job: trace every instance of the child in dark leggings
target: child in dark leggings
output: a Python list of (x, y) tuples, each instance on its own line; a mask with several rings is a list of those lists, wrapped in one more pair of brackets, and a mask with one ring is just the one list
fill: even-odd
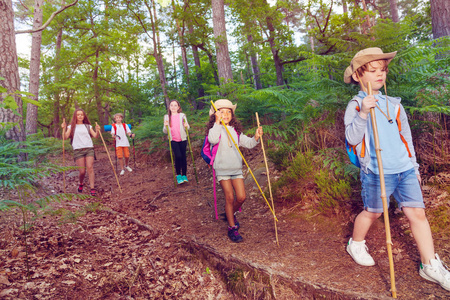
[(188, 181), (186, 174), (187, 174), (186, 150), (187, 144), (187, 138), (186, 127), (189, 131), (190, 127), (187, 121), (186, 115), (183, 113), (179, 102), (175, 100), (172, 100), (169, 105), (168, 113), (164, 117), (164, 123), (163, 132), (167, 135), (167, 125), (170, 129), (170, 134), (171, 144), (172, 150), (175, 157), (175, 167), (177, 175), (176, 177), (178, 185)]

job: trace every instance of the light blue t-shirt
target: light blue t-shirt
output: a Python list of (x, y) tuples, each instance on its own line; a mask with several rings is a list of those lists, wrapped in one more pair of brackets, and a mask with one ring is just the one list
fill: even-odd
[[(396, 120), (395, 111), (395, 105), (389, 102), (389, 115), (393, 122), (389, 123), (385, 115), (377, 108), (374, 109), (376, 118), (379, 138), (381, 151), (380, 151), (382, 160), (383, 168), (385, 174), (397, 174), (408, 170), (414, 167), (409, 156), (405, 145), (401, 139)], [(368, 130), (370, 134), (370, 155), (371, 159), (368, 167), (374, 174), (379, 174), (378, 165), (376, 155), (375, 145), (372, 127), (369, 113)], [(379, 108), (387, 115), (386, 102), (386, 97), (379, 92), (375, 97), (378, 101), (377, 103)], [(363, 98), (368, 95), (364, 92), (360, 91), (358, 95), (359, 97)]]

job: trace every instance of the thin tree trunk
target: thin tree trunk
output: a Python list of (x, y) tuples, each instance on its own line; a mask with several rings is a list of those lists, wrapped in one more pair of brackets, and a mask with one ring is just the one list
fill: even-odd
[(167, 84), (166, 79), (164, 67), (161, 54), (160, 47), (159, 30), (157, 26), (157, 17), (156, 13), (155, 2), (152, 0), (152, 7), (151, 9), (146, 1), (145, 3), (148, 9), (151, 21), (152, 30), (153, 38), (152, 37), (153, 43), (153, 52), (152, 54), (155, 58), (157, 65), (160, 81), (161, 86), (165, 100), (165, 105), (167, 109), (169, 107), (170, 99), (169, 99), (166, 87)]
[[(6, 89), (7, 94), (11, 94), (20, 89), (20, 84), (18, 64), (14, 28), (14, 14), (11, 0), (2, 0), (0, 3), (0, 59), (0, 77), (6, 79), (0, 81), (1, 86)], [(18, 124), (6, 132), (6, 138), (15, 140), (16, 141), (26, 141), (25, 132), (23, 124), (22, 107), (22, 101), (20, 97), (13, 95), (13, 99), (19, 108), (15, 109), (20, 116), (15, 115), (11, 109), (6, 109), (0, 106), (0, 123), (16, 123)], [(0, 101), (4, 104), (8, 100), (4, 98), (4, 94), (0, 93)]]
[(399, 22), (399, 17), (398, 13), (397, 0), (389, 0), (390, 6), (391, 17), (393, 22), (395, 23)]
[(229, 55), (225, 21), (224, 0), (212, 0), (213, 26), (214, 35), (215, 39), (216, 51), (216, 57), (219, 76), (220, 80), (223, 80), (223, 83), (225, 83), (232, 80), (233, 78), (231, 66), (231, 60)]
[[(54, 100), (55, 98), (53, 113), (54, 118), (53, 119), (53, 136), (57, 138), (61, 137), (60, 136), (60, 129), (61, 127), (59, 126), (60, 122), (60, 91), (55, 91), (54, 94)], [(60, 80), (59, 75), (60, 65), (61, 67), (60, 60), (60, 55), (62, 43), (62, 30), (61, 28), (58, 32), (56, 40), (55, 51), (55, 61), (54, 84), (58, 84)]]
[(250, 58), (252, 69), (252, 74), (253, 78), (254, 86), (256, 90), (262, 89), (262, 86), (260, 78), (260, 71), (256, 54), (256, 52), (254, 49), (253, 37), (251, 34), (247, 35), (247, 39), (250, 45)]
[[(189, 83), (189, 70), (186, 51), (186, 46), (184, 40), (184, 32), (181, 28), (178, 18), (177, 19), (176, 17), (175, 22), (177, 29), (179, 40), (180, 47), (182, 55), (182, 61), (184, 69), (184, 73), (186, 77), (186, 81), (188, 85)], [(173, 0), (172, 3), (173, 10), (175, 13), (175, 4)]]
[(279, 50), (277, 49), (274, 36), (275, 36), (275, 30), (273, 26), (271, 17), (267, 17), (266, 19), (267, 25), (269, 32), (269, 39), (268, 39), (272, 54), (276, 71), (277, 82), (277, 86), (280, 86), (284, 84), (283, 79), (283, 70), (280, 57), (279, 56)]
[(98, 79), (99, 61), (99, 49), (96, 49), (95, 58), (95, 64), (92, 77), (93, 83), (94, 93), (94, 97), (96, 104), (98, 118), (101, 125), (104, 125), (109, 124), (104, 122), (103, 117), (102, 119), (103, 113), (102, 102), (98, 83)]
[[(42, 31), (32, 32), (32, 40), (30, 62), (30, 75), (29, 92), (32, 94), (31, 99), (38, 101), (39, 91), (39, 87), (40, 73), (39, 75), (40, 65), (41, 44), (42, 38)], [(33, 134), (37, 132), (37, 121), (38, 107), (30, 103), (27, 104), (26, 127), (26, 134)], [(34, 11), (33, 29), (37, 29), (42, 26), (43, 16), (43, 11), (42, 7), (44, 0), (35, 0)]]

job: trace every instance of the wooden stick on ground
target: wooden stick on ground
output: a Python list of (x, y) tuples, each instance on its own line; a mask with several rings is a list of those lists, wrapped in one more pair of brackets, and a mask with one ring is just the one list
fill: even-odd
[[(62, 140), (63, 158), (63, 167), (65, 167), (65, 133), (66, 129), (64, 126), (62, 134), (63, 140)], [(66, 192), (66, 185), (65, 174), (65, 170), (63, 170), (63, 188), (65, 194)], [(63, 118), (63, 122), (65, 125), (65, 118)]]
[[(122, 191), (117, 174), (116, 173), (116, 169), (115, 171), (114, 165), (113, 163), (105, 142), (102, 135), (101, 130), (99, 133), (105, 148), (105, 150), (107, 154), (113, 170), (118, 186), (121, 193), (122, 193)], [(96, 121), (96, 126), (98, 125)]]
[[(389, 262), (390, 271), (391, 287), (392, 297), (397, 298), (396, 292), (394, 266), (392, 252), (392, 243), (391, 238), (389, 218), (388, 211), (388, 206), (386, 192), (385, 184), (384, 173), (382, 162), (380, 145), (376, 119), (374, 107), (370, 109), (370, 114), (374, 137), (375, 147), (378, 166), (379, 172), (380, 185), (382, 202), (383, 206), (384, 224), (385, 224), (386, 240)], [(373, 94), (371, 82), (367, 82), (367, 92), (369, 96)], [(364, 84), (361, 82), (362, 86)], [(388, 99), (385, 100), (388, 101)]]
[[(275, 209), (274, 205), (270, 179), (269, 170), (267, 159), (266, 157), (264, 145), (262, 136), (260, 137), (261, 145), (262, 149), (265, 163), (267, 176), (268, 182), (269, 191), (272, 207), (272, 208), (275, 213)], [(277, 224), (275, 219), (274, 218), (275, 235), (277, 244), (279, 247), (279, 243), (277, 231)], [(257, 125), (259, 128), (260, 124), (259, 117), (258, 115), (258, 112), (256, 112)]]

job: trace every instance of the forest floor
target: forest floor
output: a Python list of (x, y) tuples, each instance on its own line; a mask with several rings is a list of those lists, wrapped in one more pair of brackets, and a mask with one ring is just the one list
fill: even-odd
[[(377, 263), (373, 268), (356, 265), (346, 252), (345, 247), (353, 227), (353, 219), (361, 209), (361, 205), (348, 204), (348, 211), (327, 216), (310, 211), (308, 204), (276, 207), (279, 246), (276, 242), (273, 217), (250, 176), (246, 177), (247, 200), (238, 216), (244, 243), (234, 244), (227, 238), (227, 225), (221, 215), (224, 211), (224, 197), (219, 184), (217, 192), (219, 219), (215, 218), (211, 171), (199, 156), (196, 162), (199, 184), (195, 180), (191, 161), (188, 156), (188, 182), (174, 188), (171, 165), (166, 156), (157, 153), (151, 156), (139, 154), (136, 164), (131, 160), (132, 172), (119, 177), (122, 193), (118, 186), (108, 158), (102, 147), (98, 146), (96, 150), (95, 172), (98, 197), (52, 204), (52, 209), (42, 218), (35, 220), (33, 229), (27, 237), (29, 248), (27, 253), (22, 232), (19, 227), (22, 223), (20, 214), (13, 210), (0, 214), (0, 299), (318, 299), (389, 299), (391, 294), (388, 257), (386, 251), (385, 233), (382, 218), (374, 224), (367, 238), (370, 251)], [(450, 299), (450, 293), (440, 287), (421, 278), (418, 273), (419, 257), (403, 213), (392, 211), (391, 221), (397, 295), (399, 299)], [(259, 183), (266, 187), (265, 170), (262, 155), (254, 151), (244, 153)], [(447, 191), (424, 185), (426, 206), (450, 205)], [(435, 234), (436, 249), (443, 261), (450, 265), (450, 244), (447, 236)], [(43, 194), (63, 192), (63, 176), (59, 174), (42, 182)], [(76, 194), (78, 171), (66, 172), (67, 192)], [(450, 176), (441, 176), (444, 185), (450, 184)], [(275, 170), (271, 169), (272, 181), (279, 175)], [(84, 194), (88, 193), (88, 182), (86, 178)], [(68, 154), (66, 164), (72, 164)]]

